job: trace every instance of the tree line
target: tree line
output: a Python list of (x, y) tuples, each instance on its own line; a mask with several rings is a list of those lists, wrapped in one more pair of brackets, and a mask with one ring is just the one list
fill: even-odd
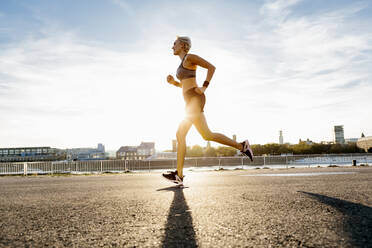
[[(327, 144), (315, 143), (309, 144), (303, 141), (298, 144), (283, 144), (271, 143), (263, 145), (257, 144), (251, 146), (255, 156), (266, 155), (270, 155), (293, 154), (295, 155), (300, 154), (329, 154), (352, 153), (364, 153), (365, 151), (357, 146), (356, 143), (344, 144)], [(213, 147), (209, 147), (205, 148), (198, 145), (188, 146), (186, 150), (186, 157), (228, 157), (237, 155), (237, 150), (234, 148), (225, 146)]]

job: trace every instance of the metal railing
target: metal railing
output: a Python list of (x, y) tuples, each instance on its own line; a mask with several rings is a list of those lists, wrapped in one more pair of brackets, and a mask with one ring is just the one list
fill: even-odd
[[(0, 175), (21, 175), (44, 174), (57, 174), (96, 173), (119, 172), (171, 169), (176, 168), (176, 160), (172, 159), (166, 160), (115, 160), (87, 161), (31, 162), (0, 163)], [(185, 158), (184, 168), (191, 168), (212, 167), (223, 168), (252, 168), (264, 166), (273, 168), (278, 167), (303, 167), (335, 165), (351, 165), (354, 159), (359, 164), (372, 164), (372, 154), (368, 153), (364, 154), (338, 154), (316, 155), (271, 156), (255, 156), (253, 163), (246, 157), (211, 157)]]

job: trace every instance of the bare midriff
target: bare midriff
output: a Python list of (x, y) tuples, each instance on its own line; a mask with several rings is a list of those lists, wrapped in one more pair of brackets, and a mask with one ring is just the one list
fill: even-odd
[(189, 89), (193, 88), (198, 87), (196, 82), (196, 78), (189, 78), (181, 80), (181, 83), (180, 81), (183, 91), (183, 93), (187, 92)]

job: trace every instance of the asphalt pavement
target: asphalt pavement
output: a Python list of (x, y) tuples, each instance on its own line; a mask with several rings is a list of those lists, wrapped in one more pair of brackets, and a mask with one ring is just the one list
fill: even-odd
[(372, 167), (346, 167), (342, 168), (272, 169), (196, 172), (186, 172), (185, 188), (179, 188), (163, 179), (160, 173), (138, 173), (66, 176), (10, 176), (0, 177), (0, 247), (174, 247), (372, 247)]

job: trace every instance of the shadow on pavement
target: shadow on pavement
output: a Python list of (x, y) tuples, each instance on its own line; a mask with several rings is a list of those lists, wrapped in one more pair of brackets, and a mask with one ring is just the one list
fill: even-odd
[(174, 198), (171, 204), (165, 228), (165, 232), (162, 243), (162, 247), (197, 247), (196, 237), (193, 225), (191, 213), (184, 197), (183, 188), (175, 187), (169, 187), (165, 188), (156, 190), (159, 191), (174, 191)]
[(345, 232), (349, 234), (350, 240), (350, 244), (354, 247), (371, 247), (372, 233), (372, 208), (364, 205), (343, 200), (314, 193), (311, 193), (302, 191), (298, 191), (298, 192), (309, 195), (317, 200), (322, 203), (330, 206), (345, 215), (344, 222), (343, 224)]

